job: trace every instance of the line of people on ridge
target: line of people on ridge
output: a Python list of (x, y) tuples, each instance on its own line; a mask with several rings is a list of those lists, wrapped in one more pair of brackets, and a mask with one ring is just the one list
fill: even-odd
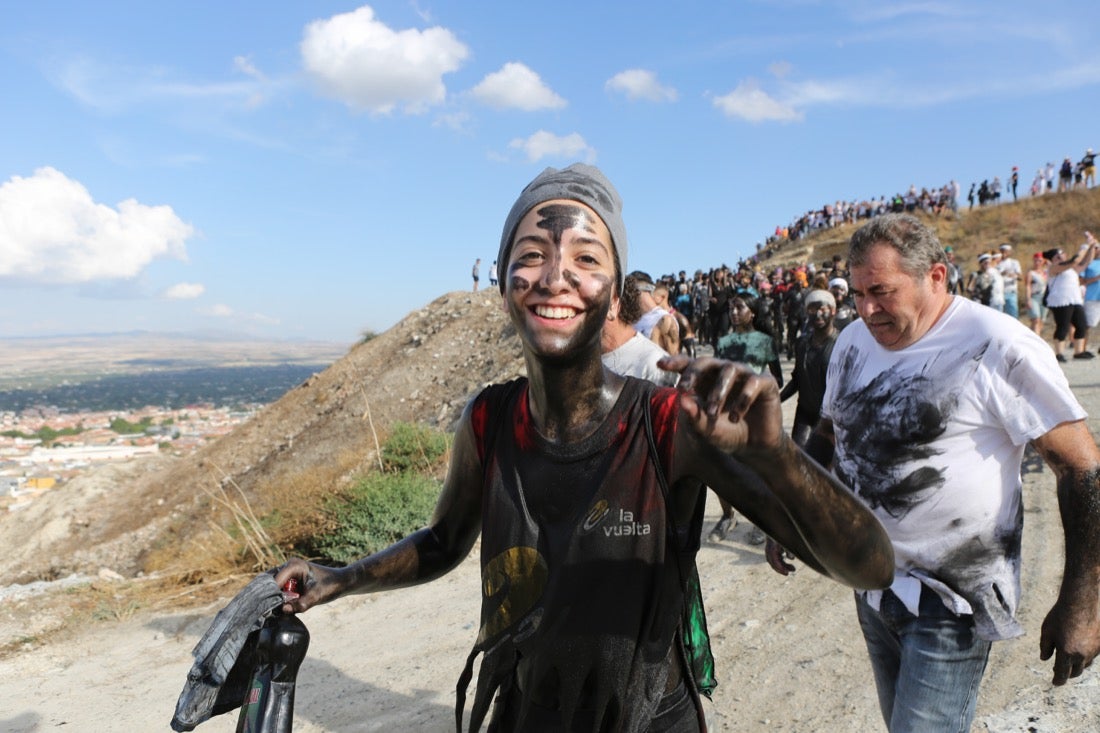
[[(946, 210), (957, 211), (962, 195), (961, 185), (954, 179), (942, 186), (922, 187), (919, 192), (912, 183), (906, 193), (897, 193), (892, 196), (848, 201), (840, 200), (817, 209), (812, 209), (795, 218), (787, 225), (778, 225), (773, 233), (755, 246), (758, 258), (770, 256), (790, 242), (796, 241), (815, 230), (849, 224), (890, 213), (913, 213), (918, 211), (937, 216)], [(1059, 167), (1050, 161), (1038, 169), (1029, 189), (1031, 197), (1049, 193), (1091, 188), (1096, 185), (1096, 155), (1090, 146), (1076, 163), (1067, 155)], [(967, 197), (970, 210), (976, 203), (980, 206), (1000, 203), (1002, 187), (1016, 202), (1020, 180), (1019, 166), (1013, 165), (1003, 185), (999, 176), (971, 184)]]

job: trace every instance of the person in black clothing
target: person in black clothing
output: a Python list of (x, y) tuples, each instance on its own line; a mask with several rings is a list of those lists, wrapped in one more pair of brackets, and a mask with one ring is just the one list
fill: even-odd
[[(785, 401), (797, 393), (798, 399), (791, 434), (792, 440), (800, 446), (805, 446), (820, 420), (829, 362), (839, 331), (834, 324), (834, 315), (837, 310), (837, 302), (831, 291), (813, 290), (804, 296), (804, 305), (810, 329), (796, 342), (795, 363), (791, 378), (781, 391), (781, 400)], [(793, 558), (777, 543), (768, 537), (764, 553), (772, 566), (792, 567), (785, 561)]]
[(1072, 186), (1074, 171), (1074, 165), (1069, 157), (1065, 157), (1059, 170), (1059, 175), (1058, 192), (1069, 191)]
[(802, 332), (804, 321), (804, 315), (802, 302), (803, 290), (798, 280), (793, 278), (784, 296), (784, 311), (786, 315), (786, 340), (785, 357), (789, 359), (793, 358), (796, 341)]
[(710, 289), (710, 302), (708, 311), (710, 330), (708, 335), (712, 348), (716, 348), (718, 339), (728, 333), (731, 327), (730, 320), (729, 305), (734, 292), (733, 284), (729, 281), (727, 268), (723, 266), (715, 271)]
[(979, 206), (984, 207), (988, 201), (993, 197), (989, 188), (989, 184), (987, 180), (983, 180), (979, 186), (978, 195)]
[(489, 731), (548, 730), (612, 730), (626, 733), (689, 732), (705, 727), (682, 632), (686, 579), (699, 546), (706, 488), (710, 487), (810, 566), (853, 587), (884, 588), (893, 580), (894, 553), (883, 527), (855, 496), (784, 435), (776, 381), (728, 361), (669, 356), (660, 364), (681, 375), (678, 388), (664, 388), (607, 370), (600, 359), (603, 324), (618, 307), (628, 249), (618, 193), (600, 171), (582, 163), (560, 170), (547, 168), (522, 191), (504, 223), (499, 254), (502, 301), (520, 341), (528, 376), (486, 388), (469, 403), (456, 429), (447, 476), (428, 526), (341, 569), (293, 559), (275, 573), (279, 587), (296, 578), (302, 593), (281, 606), (284, 613), (299, 613), (349, 594), (389, 590), (435, 580), (459, 564), (481, 536), (482, 608), (480, 631), (458, 685), (456, 723), (463, 728), (465, 695), (477, 656), (483, 655), (467, 726), (478, 731), (492, 707)]
[(797, 394), (798, 398), (791, 436), (795, 443), (803, 447), (819, 421), (830, 355), (839, 332), (834, 325), (834, 316), (837, 307), (835, 297), (827, 290), (811, 290), (805, 295), (803, 303), (810, 329), (798, 339), (795, 351), (795, 363), (790, 381), (782, 389), (780, 396), (782, 402)]

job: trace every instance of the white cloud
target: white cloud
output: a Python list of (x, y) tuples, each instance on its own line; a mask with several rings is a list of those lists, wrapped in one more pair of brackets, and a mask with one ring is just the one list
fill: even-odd
[(238, 55), (233, 60), (234, 67), (243, 74), (258, 79), (263, 80), (264, 76), (253, 63), (250, 57)]
[(558, 136), (544, 130), (540, 130), (525, 139), (518, 138), (511, 141), (509, 147), (523, 150), (529, 161), (534, 162), (546, 157), (553, 157), (574, 159), (583, 157), (588, 163), (595, 160), (595, 151), (591, 149), (580, 134), (574, 133), (564, 137)]
[(878, 3), (854, 6), (848, 9), (853, 21), (867, 23), (888, 21), (915, 16), (928, 16), (936, 18), (953, 18), (962, 17), (970, 14), (969, 9), (964, 5), (957, 5), (953, 3), (931, 2), (896, 2), (892, 3)]
[(185, 103), (189, 105), (204, 103), (220, 106), (254, 108), (272, 92), (283, 86), (284, 82), (268, 80), (245, 56), (233, 59), (234, 69), (250, 78), (230, 81), (198, 82), (176, 78), (170, 70), (103, 64), (93, 59), (81, 57), (72, 60), (53, 71), (56, 84), (83, 104), (108, 114), (120, 114), (132, 108), (161, 103)]
[(300, 48), (305, 69), (325, 94), (344, 102), (349, 107), (387, 115), (399, 106), (407, 112), (416, 113), (445, 100), (446, 89), (441, 76), (459, 69), (469, 50), (449, 30), (439, 27), (395, 31), (377, 20), (370, 6), (363, 6), (354, 11), (315, 21), (306, 26)]
[(131, 199), (124, 200), (114, 208), (95, 202), (85, 186), (50, 167), (42, 167), (29, 178), (14, 176), (0, 186), (0, 278), (35, 284), (69, 284), (136, 277), (156, 258), (186, 259), (185, 241), (194, 234), (193, 228), (181, 220), (169, 205), (148, 206)]
[(566, 106), (567, 102), (547, 86), (536, 72), (520, 62), (508, 62), (501, 69), (486, 76), (471, 92), (474, 97), (488, 106), (499, 109), (515, 108), (525, 111), (535, 111), (543, 109), (558, 109)]
[(185, 300), (197, 298), (203, 294), (205, 290), (205, 286), (200, 283), (190, 283), (182, 282), (169, 287), (162, 294), (163, 298), (171, 300)]
[(212, 306), (197, 309), (197, 312), (203, 315), (216, 318), (233, 319), (238, 322), (247, 322), (269, 326), (276, 326), (281, 324), (280, 319), (259, 313), (240, 313), (236, 311), (228, 305), (219, 303)]
[(228, 318), (234, 316), (234, 312), (232, 308), (224, 304), (217, 304), (197, 311), (204, 315), (221, 318)]
[(462, 111), (441, 115), (432, 123), (434, 127), (445, 127), (459, 133), (465, 133), (469, 131), (471, 123), (471, 117), (468, 112)]
[(759, 88), (752, 82), (742, 82), (732, 91), (725, 95), (715, 98), (713, 102), (715, 106), (728, 116), (743, 119), (751, 122), (774, 121), (788, 122), (803, 120), (803, 113), (789, 104), (775, 99)]
[(642, 69), (631, 69), (619, 73), (606, 82), (605, 87), (608, 91), (621, 92), (630, 100), (641, 100), (655, 102), (671, 102), (676, 101), (678, 95), (674, 88), (661, 85), (653, 72)]

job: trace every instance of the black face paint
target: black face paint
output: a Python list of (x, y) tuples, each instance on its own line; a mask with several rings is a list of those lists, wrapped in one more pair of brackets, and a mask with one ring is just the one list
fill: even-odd
[(585, 209), (577, 205), (561, 204), (551, 204), (538, 209), (537, 213), (542, 217), (537, 223), (538, 228), (548, 230), (554, 244), (560, 245), (563, 233), (570, 228), (574, 228), (594, 233), (593, 218)]
[[(550, 204), (540, 208), (536, 211), (542, 218), (535, 224), (541, 229), (548, 231), (552, 242), (559, 247), (559, 257), (562, 237), (565, 231), (569, 229), (577, 229), (595, 234), (594, 218), (590, 213), (580, 206), (567, 204)], [(578, 275), (570, 270), (564, 268), (561, 273), (563, 278), (572, 288), (579, 288), (581, 280)]]

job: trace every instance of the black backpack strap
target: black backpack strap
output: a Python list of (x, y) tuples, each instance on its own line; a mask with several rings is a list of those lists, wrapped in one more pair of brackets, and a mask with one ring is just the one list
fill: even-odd
[[(692, 677), (695, 692), (710, 698), (717, 684), (714, 674), (715, 665), (706, 620), (697, 567), (693, 560), (686, 569), (682, 560), (688, 549), (675, 520), (670, 488), (653, 432), (651, 403), (652, 395), (648, 393), (643, 400), (644, 420), (649, 449), (666, 508), (670, 545), (677, 553), (676, 565), (684, 598), (680, 627), (680, 640)], [(692, 513), (698, 516), (704, 508), (706, 492), (705, 488), (701, 491), (696, 511)], [(689, 526), (697, 528), (697, 523), (692, 521)]]

